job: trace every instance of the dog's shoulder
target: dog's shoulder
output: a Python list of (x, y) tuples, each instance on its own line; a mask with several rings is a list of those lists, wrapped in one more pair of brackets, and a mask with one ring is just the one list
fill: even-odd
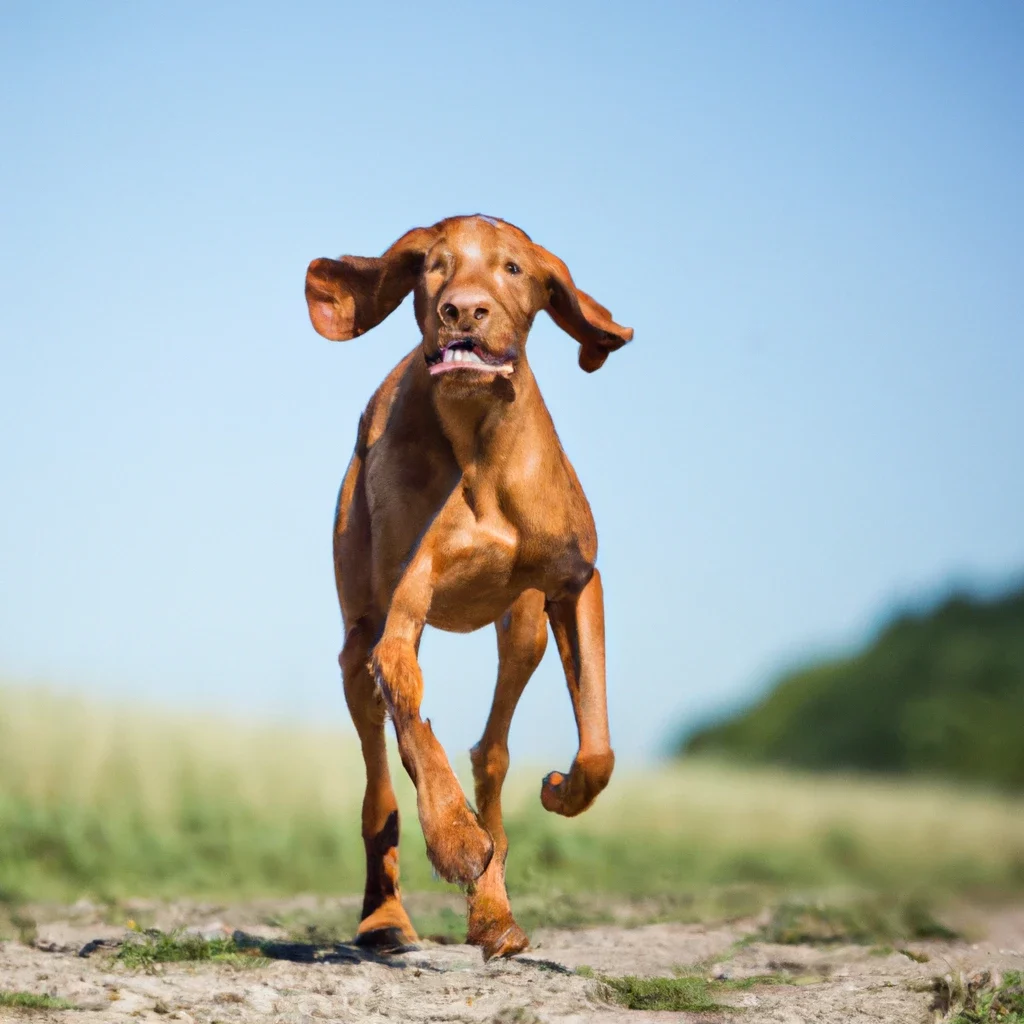
[(400, 361), (389, 373), (371, 397), (360, 419), (358, 447), (364, 451), (372, 447), (385, 431), (394, 404), (414, 357), (422, 351), (418, 345)]

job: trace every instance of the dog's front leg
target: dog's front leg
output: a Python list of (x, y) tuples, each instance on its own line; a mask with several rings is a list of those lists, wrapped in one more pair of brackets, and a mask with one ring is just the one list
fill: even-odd
[(421, 550), (411, 561), (393, 595), (382, 636), (375, 648), (370, 665), (395, 727), (401, 759), (416, 788), (418, 813), (429, 857), (437, 872), (448, 881), (467, 885), (481, 875), (487, 867), (493, 854), (493, 840), (478, 822), (465, 797), (441, 745), (434, 736), (429, 722), (419, 717), (424, 683), (416, 653), (433, 594), (433, 561), (429, 552)]
[(552, 772), (545, 778), (541, 793), (542, 804), (547, 810), (571, 817), (585, 811), (608, 783), (614, 766), (614, 756), (610, 744), (606, 697), (603, 593), (599, 571), (595, 570), (590, 580), (578, 596), (548, 601), (547, 610), (567, 681), (578, 730), (579, 748), (569, 773)]

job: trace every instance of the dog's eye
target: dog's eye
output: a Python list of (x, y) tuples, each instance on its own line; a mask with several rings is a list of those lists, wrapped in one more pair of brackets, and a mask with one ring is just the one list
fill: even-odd
[(521, 273), (521, 268), (514, 262), (510, 261), (506, 263), (505, 268), (508, 272), (513, 275), (517, 275)]

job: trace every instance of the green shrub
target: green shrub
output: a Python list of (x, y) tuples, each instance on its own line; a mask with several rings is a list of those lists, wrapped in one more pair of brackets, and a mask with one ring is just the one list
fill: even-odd
[(820, 770), (846, 769), (934, 775), (1024, 791), (1024, 629), (1024, 593), (1023, 589), (992, 602), (955, 596), (928, 614), (898, 616), (865, 651), (852, 657), (827, 661), (784, 675), (756, 706), (716, 725), (696, 731), (681, 743), (681, 753), (717, 754), (741, 760)]

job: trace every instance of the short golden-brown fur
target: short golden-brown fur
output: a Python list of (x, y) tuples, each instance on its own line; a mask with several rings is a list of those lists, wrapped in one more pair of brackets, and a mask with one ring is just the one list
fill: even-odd
[[(346, 698), (362, 747), (368, 776), (361, 820), (367, 859), (367, 882), (357, 940), (372, 945), (414, 941), (417, 936), (401, 902), (398, 874), (398, 813), (385, 750), (385, 718), (394, 722), (402, 762), (416, 786), (419, 817), (431, 861), (444, 878), (468, 886), (470, 938), (488, 958), (521, 952), (529, 940), (512, 916), (504, 880), (507, 840), (501, 816), (501, 790), (508, 765), (507, 734), (518, 699), (545, 650), (549, 622), (570, 690), (579, 733), (579, 750), (568, 773), (551, 772), (540, 795), (546, 809), (571, 817), (585, 810), (608, 782), (613, 766), (606, 710), (603, 603), (595, 527), (587, 499), (560, 444), (526, 357), (526, 340), (535, 316), (542, 309), (579, 344), (579, 366), (591, 373), (633, 336), (601, 305), (576, 287), (564, 263), (517, 228), (493, 217), (455, 217), (406, 233), (379, 258), (314, 259), (306, 274), (306, 297), (316, 331), (333, 340), (349, 340), (377, 325), (412, 291), (422, 340), (390, 373), (362, 413), (355, 450), (340, 491), (334, 537), (336, 578), (345, 631), (341, 663)], [(471, 753), (478, 811), (470, 809), (442, 748), (419, 713), (424, 683), (416, 655), (425, 623), (450, 631), (470, 631), (493, 622), (498, 633), (499, 669), (493, 704), (482, 738)]]

